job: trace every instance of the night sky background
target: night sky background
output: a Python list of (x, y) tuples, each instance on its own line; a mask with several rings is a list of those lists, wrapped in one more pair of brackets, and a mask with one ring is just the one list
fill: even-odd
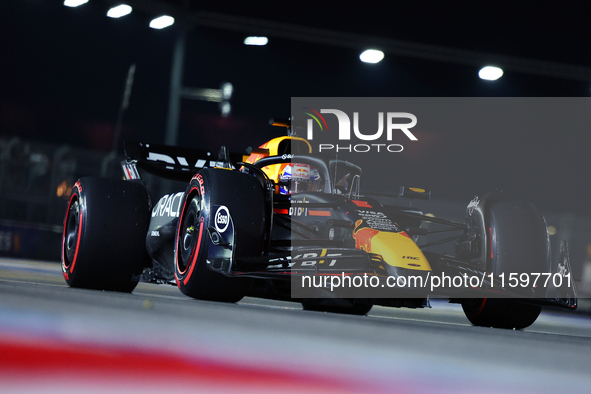
[[(77, 8), (64, 7), (62, 1), (22, 0), (0, 1), (0, 137), (15, 137), (105, 151), (110, 149), (128, 68), (133, 62), (137, 66), (129, 108), (122, 119), (124, 139), (163, 143), (166, 124), (173, 44), (179, 28), (178, 24), (160, 31), (147, 27), (153, 15), (135, 11), (120, 19), (106, 18), (107, 2), (96, 0)], [(234, 85), (231, 117), (222, 118), (216, 103), (182, 100), (179, 144), (215, 150), (222, 144), (239, 153), (249, 146), (257, 146), (285, 131), (268, 126), (268, 118), (289, 118), (291, 97), (589, 97), (591, 78), (588, 82), (507, 72), (495, 83), (477, 78), (478, 67), (459, 65), (388, 55), (376, 65), (361, 63), (355, 50), (270, 37), (266, 47), (243, 46), (246, 34), (212, 28), (194, 27), (188, 32), (183, 81), (185, 87), (217, 88), (227, 80)], [(587, 66), (591, 66), (591, 56), (587, 43), (591, 27), (580, 2), (530, 2), (494, 1), (460, 2), (409, 1), (271, 2), (189, 2), (190, 10), (203, 10), (436, 45)], [(383, 165), (390, 182), (430, 188), (437, 197), (468, 202), (475, 193), (496, 187), (510, 190), (549, 211), (570, 211), (591, 216), (588, 200), (591, 194), (588, 125), (556, 130), (552, 136), (535, 130), (506, 130), (480, 135), (476, 129), (464, 135), (438, 135), (423, 155), (405, 155)]]

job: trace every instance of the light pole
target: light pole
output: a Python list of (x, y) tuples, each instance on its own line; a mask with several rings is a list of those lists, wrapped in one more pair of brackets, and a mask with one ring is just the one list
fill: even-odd
[(229, 116), (231, 109), (230, 100), (233, 93), (233, 85), (228, 82), (223, 82), (219, 89), (182, 87), (182, 78), (184, 66), (184, 60), (187, 30), (186, 27), (181, 27), (175, 41), (171, 68), (170, 91), (165, 140), (165, 145), (176, 145), (178, 141), (180, 110), (182, 98), (189, 99), (213, 102), (219, 103), (220, 110), (223, 117)]
[(112, 150), (116, 151), (118, 146), (121, 133), (123, 116), (124, 112), (129, 106), (129, 101), (131, 93), (136, 65), (132, 64), (129, 69), (127, 75), (125, 87), (123, 95), (122, 100), (117, 119), (115, 131), (113, 139), (113, 143)]
[(176, 145), (178, 138), (178, 129), (180, 113), (182, 81), (182, 77), (184, 66), (184, 62), (186, 35), (186, 27), (181, 26), (175, 42), (172, 62), (170, 84), (170, 91), (167, 120), (167, 125), (165, 135), (165, 145)]

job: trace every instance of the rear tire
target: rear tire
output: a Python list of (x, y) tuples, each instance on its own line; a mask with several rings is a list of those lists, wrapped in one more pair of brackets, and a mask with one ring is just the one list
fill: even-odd
[(253, 278), (232, 278), (211, 270), (207, 265), (208, 250), (211, 241), (207, 229), (215, 226), (214, 219), (216, 212), (212, 212), (214, 205), (225, 206), (231, 216), (234, 229), (234, 259), (241, 257), (257, 257), (262, 255), (266, 239), (266, 218), (265, 193), (260, 182), (254, 177), (235, 171), (208, 168), (200, 171), (191, 181), (184, 196), (175, 243), (175, 273), (177, 284), (183, 294), (197, 299), (227, 302), (237, 302), (246, 295), (253, 281)]
[(62, 245), (62, 271), (67, 284), (72, 287), (125, 292), (131, 292), (137, 286), (137, 280), (133, 280), (133, 276), (141, 273), (146, 259), (145, 238), (148, 228), (150, 215), (147, 191), (142, 185), (128, 181), (92, 177), (80, 179), (73, 187), (64, 222), (64, 229)]

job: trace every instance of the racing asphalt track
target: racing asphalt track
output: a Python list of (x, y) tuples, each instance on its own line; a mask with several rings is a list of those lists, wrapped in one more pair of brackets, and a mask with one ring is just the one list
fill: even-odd
[(173, 286), (142, 284), (131, 294), (84, 290), (68, 288), (62, 277), (59, 264), (0, 258), (0, 393), (139, 392), (253, 392), (274, 393), (281, 392), (474, 393), (579, 393), (591, 391), (591, 316), (546, 309), (534, 325), (524, 331), (471, 327), (458, 306), (441, 301), (432, 301), (433, 308), (420, 310), (375, 307), (368, 317), (348, 316), (304, 311), (296, 304), (247, 298), (237, 305), (198, 301), (184, 296)]

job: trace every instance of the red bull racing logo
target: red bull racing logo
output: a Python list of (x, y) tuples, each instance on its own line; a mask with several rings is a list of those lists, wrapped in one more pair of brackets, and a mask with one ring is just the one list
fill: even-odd
[(353, 238), (355, 239), (356, 245), (355, 244), (356, 249), (364, 250), (365, 252), (370, 253), (371, 251), (372, 238), (380, 232), (380, 231), (366, 226), (362, 226), (363, 220), (360, 219), (356, 221), (353, 233)]

